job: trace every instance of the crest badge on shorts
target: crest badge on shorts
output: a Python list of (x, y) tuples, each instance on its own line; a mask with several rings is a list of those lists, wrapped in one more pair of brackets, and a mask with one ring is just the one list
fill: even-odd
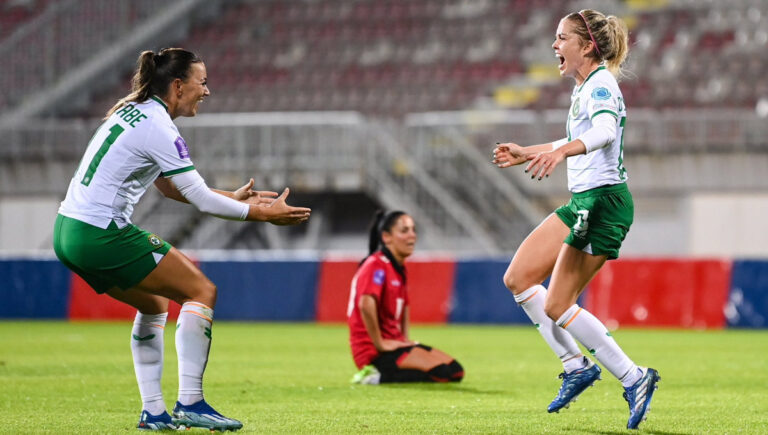
[(149, 242), (152, 246), (157, 247), (162, 246), (163, 242), (159, 237), (154, 234), (150, 234), (148, 237)]

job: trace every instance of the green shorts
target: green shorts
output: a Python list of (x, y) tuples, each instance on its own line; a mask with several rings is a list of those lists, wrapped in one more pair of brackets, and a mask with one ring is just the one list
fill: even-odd
[(155, 235), (145, 231), (134, 225), (128, 225), (120, 230), (113, 220), (106, 230), (59, 214), (55, 222), (53, 239), (54, 251), (61, 262), (84, 279), (97, 293), (106, 293), (110, 288), (118, 287), (124, 290), (132, 287), (139, 283), (156, 267), (159, 260), (154, 254), (165, 255), (172, 246)]
[(633, 221), (634, 209), (633, 199), (626, 185), (622, 184), (604, 186), (573, 194), (571, 200), (566, 204), (558, 208), (555, 213), (571, 230), (564, 243), (593, 255), (605, 255), (610, 259), (618, 258), (621, 245)]

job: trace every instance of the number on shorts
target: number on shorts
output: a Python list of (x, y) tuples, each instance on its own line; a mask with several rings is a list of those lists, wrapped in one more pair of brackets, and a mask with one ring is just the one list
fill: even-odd
[(108, 137), (104, 141), (90, 163), (86, 172), (80, 183), (86, 186), (89, 185), (102, 159), (112, 145), (124, 130), (122, 126), (115, 124), (109, 129), (110, 133)]
[(575, 234), (580, 237), (584, 237), (586, 234), (589, 227), (588, 219), (589, 217), (589, 210), (577, 210), (577, 220), (573, 227)]

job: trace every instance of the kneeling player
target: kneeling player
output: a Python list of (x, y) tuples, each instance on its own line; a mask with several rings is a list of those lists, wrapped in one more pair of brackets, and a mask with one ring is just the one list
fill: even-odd
[(373, 384), (392, 382), (456, 382), (462, 380), (464, 373), (462, 366), (452, 357), (437, 349), (407, 339), (409, 309), (404, 262), (413, 252), (417, 237), (413, 219), (402, 211), (394, 211), (386, 214), (378, 212), (370, 230), (369, 254), (361, 263), (352, 281), (347, 315), (350, 332), (350, 344), (355, 363), (360, 370), (352, 379), (352, 383)]

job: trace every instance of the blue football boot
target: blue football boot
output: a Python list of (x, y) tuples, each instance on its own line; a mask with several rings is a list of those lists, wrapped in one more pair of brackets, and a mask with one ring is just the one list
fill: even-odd
[(150, 430), (154, 431), (171, 430), (176, 430), (177, 428), (173, 422), (171, 416), (164, 410), (162, 414), (154, 416), (147, 411), (143, 410), (140, 417), (140, 420), (137, 426), (138, 430)]
[(595, 381), (600, 380), (601, 369), (590, 360), (587, 367), (568, 373), (563, 372), (559, 376), (563, 381), (557, 396), (549, 405), (547, 409), (549, 413), (557, 412), (563, 408), (568, 408), (569, 404), (573, 401), (588, 387), (593, 385)]
[(654, 392), (658, 388), (657, 384), (661, 379), (657, 371), (651, 368), (641, 368), (644, 372), (642, 377), (632, 386), (626, 388), (623, 397), (628, 402), (630, 415), (627, 424), (627, 429), (637, 429), (640, 423), (645, 420), (650, 409), (650, 405)]
[(228, 430), (233, 431), (238, 430), (244, 426), (240, 421), (223, 416), (215, 410), (203, 400), (190, 405), (183, 405), (177, 402), (173, 412), (173, 423), (180, 428), (187, 428), (197, 427), (206, 428), (212, 431), (218, 430), (223, 432)]

